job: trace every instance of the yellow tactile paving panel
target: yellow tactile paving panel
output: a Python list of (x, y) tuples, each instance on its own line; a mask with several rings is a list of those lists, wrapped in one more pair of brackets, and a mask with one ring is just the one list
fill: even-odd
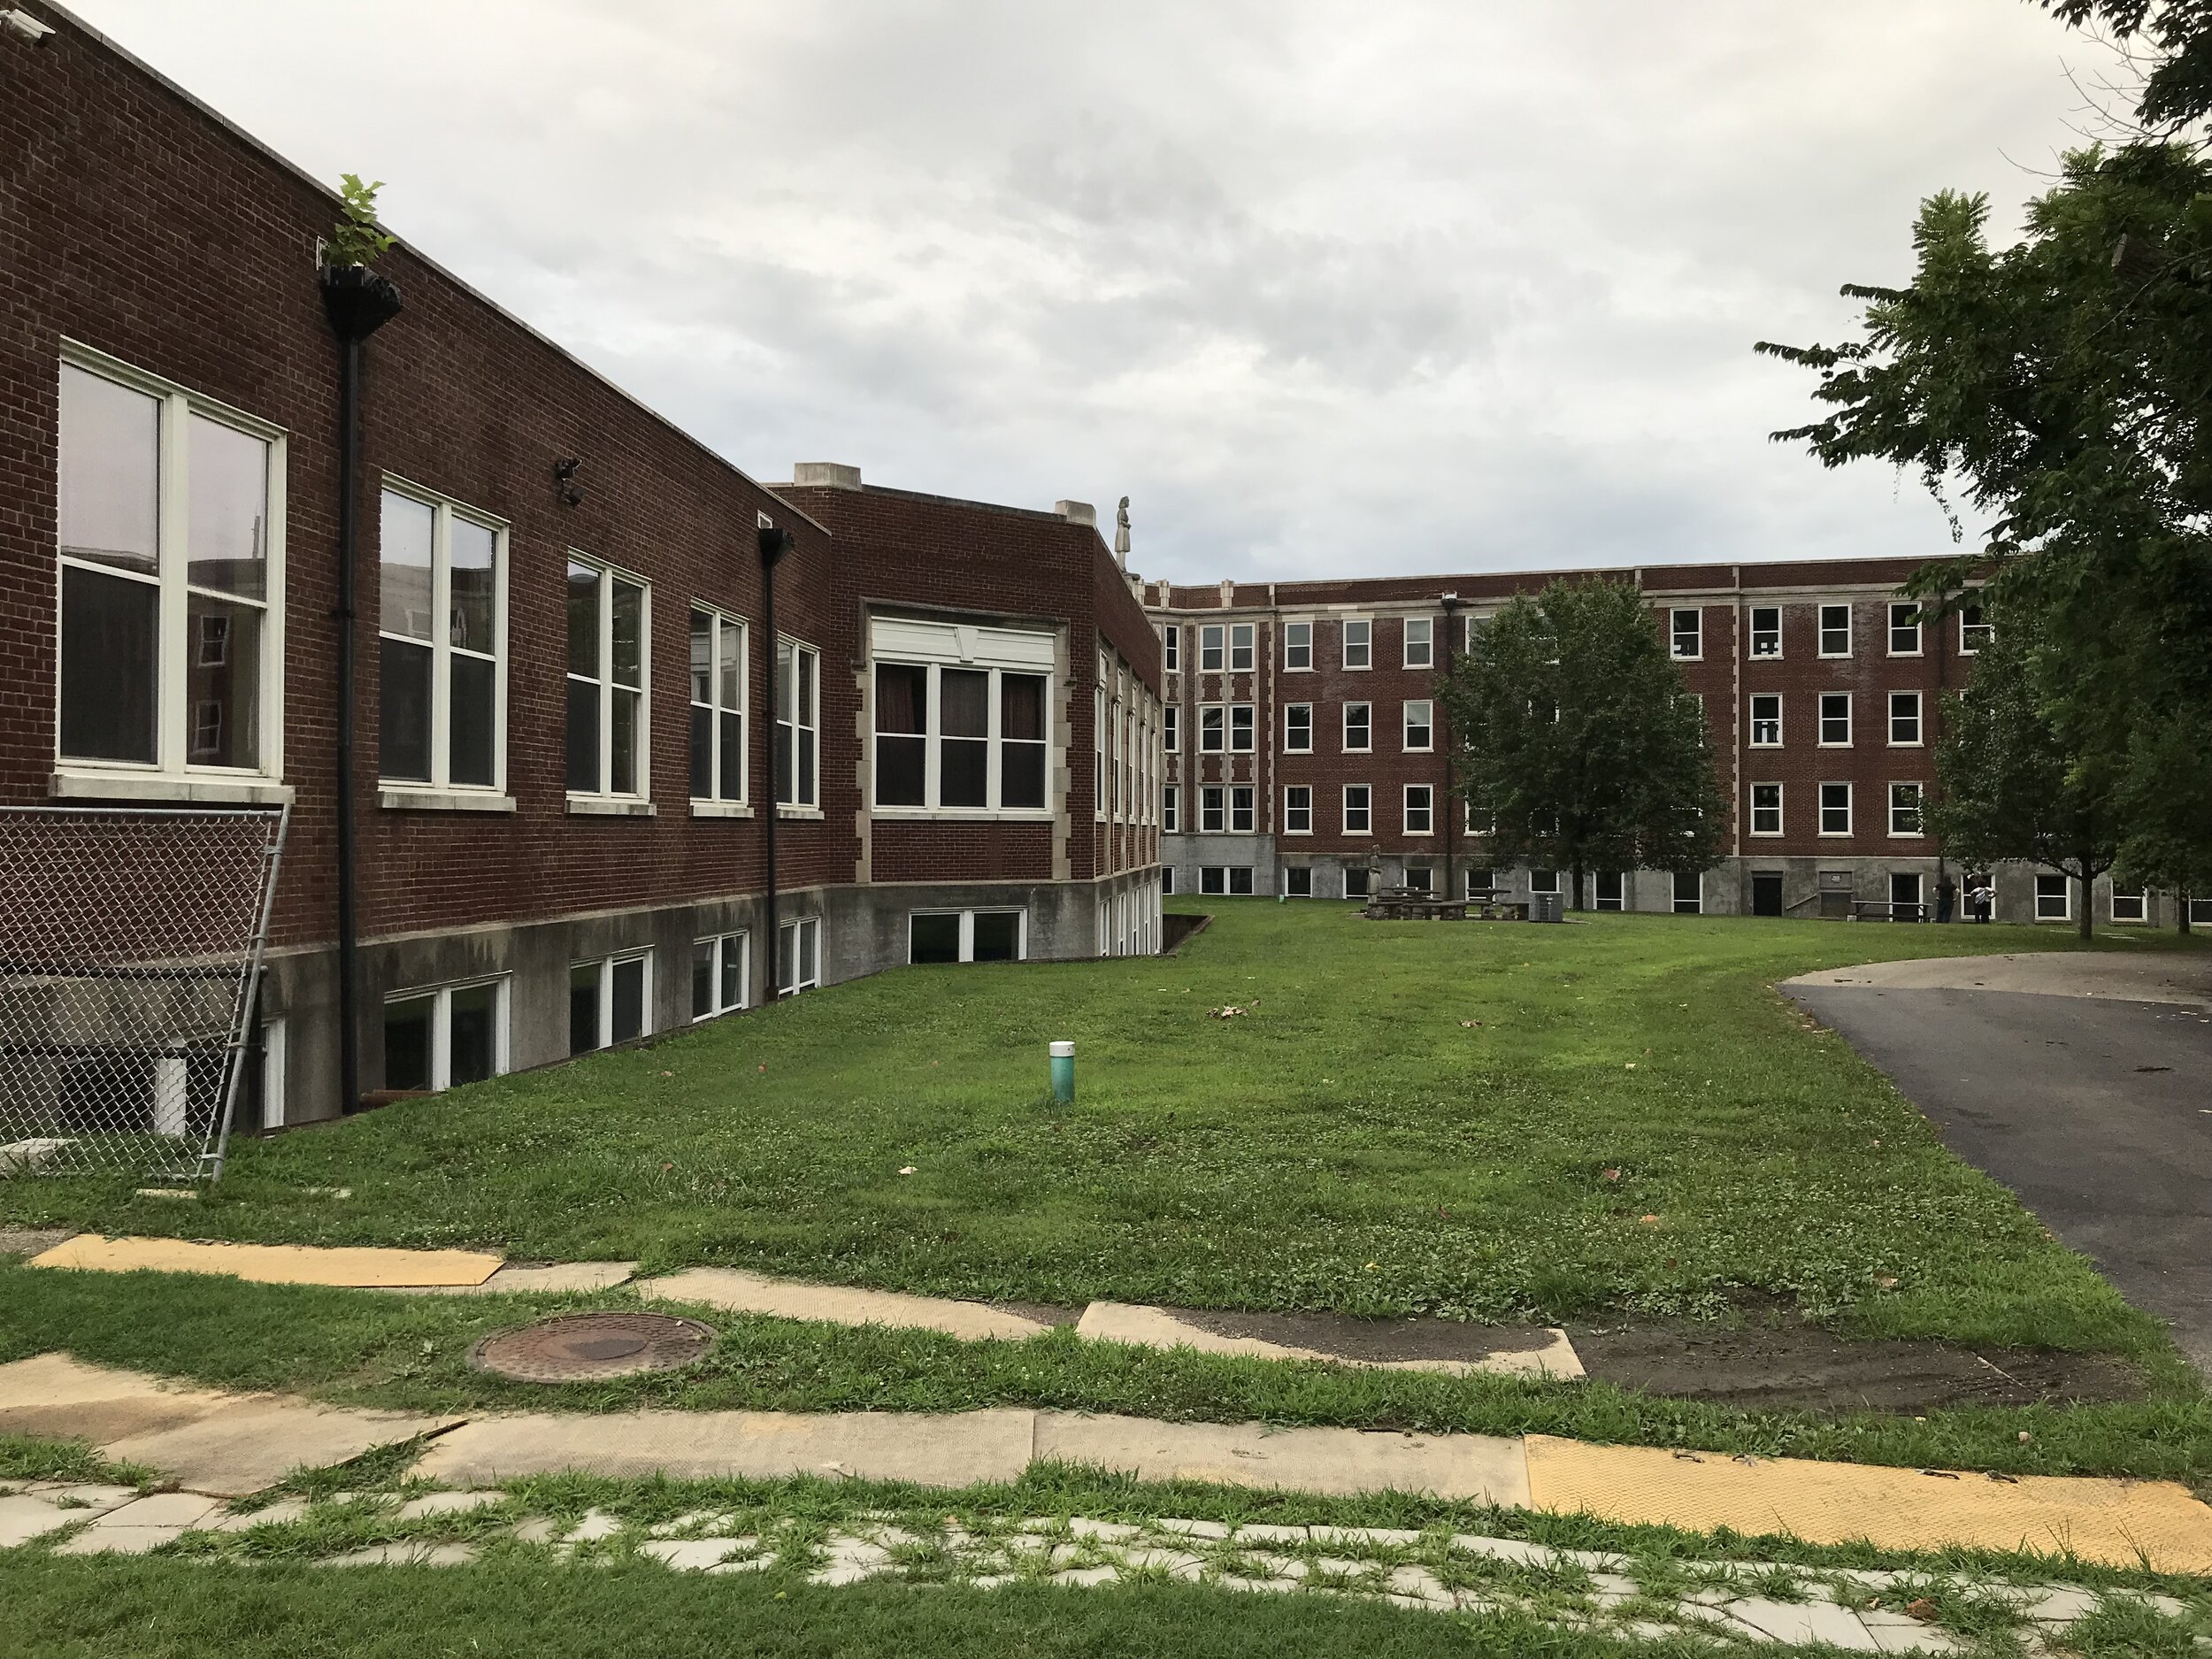
[(2212, 1510), (2174, 1482), (2030, 1476), (2016, 1479), (1788, 1459), (1742, 1461), (1717, 1453), (1681, 1454), (1661, 1448), (1598, 1446), (1535, 1434), (1526, 1440), (1530, 1493), (1536, 1509), (1585, 1512), (1616, 1522), (1660, 1524), (1705, 1532), (1725, 1525), (1747, 1533), (1786, 1532), (1817, 1544), (1865, 1540), (1887, 1549), (1932, 1549), (1948, 1546), (2074, 1553), (2085, 1560), (2131, 1567), (2146, 1555), (2158, 1571), (2212, 1572)]
[(88, 1233), (74, 1237), (31, 1259), (28, 1266), (111, 1271), (153, 1271), (229, 1275), (253, 1281), (357, 1287), (467, 1286), (480, 1285), (503, 1263), (501, 1256), (455, 1250), (430, 1251), (196, 1242), (156, 1238), (110, 1237)]

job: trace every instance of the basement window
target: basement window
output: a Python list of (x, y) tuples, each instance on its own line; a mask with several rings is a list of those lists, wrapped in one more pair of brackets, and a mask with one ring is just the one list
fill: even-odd
[(1020, 961), (1025, 955), (1025, 910), (916, 911), (910, 916), (910, 963), (937, 964)]

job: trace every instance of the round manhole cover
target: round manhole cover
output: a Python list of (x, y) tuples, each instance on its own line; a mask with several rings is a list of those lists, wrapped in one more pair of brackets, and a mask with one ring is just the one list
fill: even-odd
[(592, 1312), (555, 1317), (483, 1338), (470, 1350), (470, 1363), (476, 1368), (520, 1380), (548, 1383), (584, 1381), (680, 1368), (698, 1359), (714, 1341), (714, 1329), (696, 1320), (645, 1312)]

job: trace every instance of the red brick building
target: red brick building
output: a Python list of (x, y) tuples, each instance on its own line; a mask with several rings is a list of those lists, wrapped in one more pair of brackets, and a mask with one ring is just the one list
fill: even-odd
[[(1070, 956), (1156, 949), (1158, 651), (1152, 630), (1082, 504), (1041, 513), (862, 487), (849, 468), (803, 468), (787, 489), (757, 483), (404, 244), (377, 261), (404, 303), (362, 352), (355, 757), (361, 1089), (434, 1087), (672, 1027), (758, 1002), (769, 979), (767, 801), (777, 798), (777, 984), (798, 989), (914, 960)], [(336, 1111), (339, 365), (319, 288), (319, 245), (337, 215), (331, 193), (55, 6), (29, 4), (55, 31), (40, 44), (0, 34), (0, 797), (3, 802), (290, 804), (265, 999), (268, 1120), (296, 1121)], [(776, 582), (772, 710), (762, 531), (789, 535)]]
[[(1141, 592), (1162, 639), (1167, 703), (1164, 860), (1171, 890), (1339, 897), (1362, 893), (1377, 862), (1386, 884), (1502, 888), (1520, 897), (1571, 885), (1560, 872), (1496, 868), (1459, 805), (1453, 872), (1446, 876), (1446, 737), (1434, 688), (1447, 650), (1463, 650), (1468, 630), (1515, 593), (1535, 592), (1564, 572), (1201, 586), (1143, 583)], [(1702, 700), (1731, 813), (1724, 858), (1700, 878), (1637, 870), (1597, 874), (1593, 902), (1601, 909), (1836, 916), (1879, 905), (1933, 907), (1941, 853), (1920, 824), (1919, 796), (1932, 786), (1939, 696), (1965, 684), (1982, 632), (1978, 611), (1922, 627), (1895, 590), (1918, 561), (1871, 559), (1587, 572), (1635, 583), (1646, 595), (1690, 690)], [(2051, 873), (2009, 866), (1996, 872), (2000, 918), (2070, 922), (2079, 898)], [(2091, 895), (2099, 922), (2170, 920), (2170, 896), (2113, 891), (2108, 879)]]

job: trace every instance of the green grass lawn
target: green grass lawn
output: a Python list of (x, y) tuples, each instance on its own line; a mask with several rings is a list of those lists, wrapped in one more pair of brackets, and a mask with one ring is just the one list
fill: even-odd
[[(129, 1183), (0, 1182), (0, 1217), (214, 1238), (503, 1248), (517, 1258), (641, 1258), (649, 1270), (702, 1261), (960, 1295), (1080, 1303), (1090, 1299), (1498, 1319), (1718, 1310), (1741, 1292), (1770, 1293), (1864, 1332), (2140, 1353), (2161, 1345), (2154, 1328), (1995, 1185), (1955, 1160), (1886, 1080), (1769, 987), (1788, 973), (1882, 956), (2069, 946), (2069, 937), (2029, 928), (1895, 928), (1732, 918), (1603, 914), (1566, 926), (1375, 925), (1334, 905), (1208, 900), (1218, 919), (1178, 958), (898, 970), (660, 1042), (394, 1106), (340, 1125), (238, 1145), (222, 1185), (192, 1206), (129, 1198)], [(1045, 1043), (1078, 1041), (1079, 1098), (1065, 1109), (1048, 1099)]]

